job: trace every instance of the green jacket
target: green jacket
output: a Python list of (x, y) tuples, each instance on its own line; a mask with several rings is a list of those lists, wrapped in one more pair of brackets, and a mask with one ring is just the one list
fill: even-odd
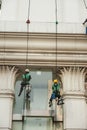
[(24, 82), (29, 83), (30, 79), (31, 79), (31, 75), (28, 73), (26, 73), (22, 75), (22, 78)]
[(60, 84), (59, 83), (57, 84), (53, 84), (52, 89), (53, 92), (58, 91), (60, 91)]

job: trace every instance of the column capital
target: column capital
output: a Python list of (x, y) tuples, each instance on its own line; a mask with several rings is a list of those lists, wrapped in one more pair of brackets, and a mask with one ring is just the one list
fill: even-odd
[(71, 92), (73, 92), (76, 91), (74, 92), (79, 91), (80, 93), (84, 93), (85, 89), (84, 85), (85, 83), (85, 75), (87, 72), (87, 71), (86, 67), (62, 67), (60, 70), (60, 76), (62, 81), (63, 87), (64, 92), (66, 93)]
[[(14, 87), (15, 81), (17, 77), (17, 75), (18, 69), (14, 66), (0, 66), (0, 93), (2, 90), (2, 93), (8, 91), (10, 92), (14, 91)], [(7, 92), (7, 93), (8, 93), (9, 92)]]

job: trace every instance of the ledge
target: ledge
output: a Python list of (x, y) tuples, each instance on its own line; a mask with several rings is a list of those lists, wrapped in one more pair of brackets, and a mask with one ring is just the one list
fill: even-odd
[(64, 99), (69, 98), (82, 99), (86, 99), (87, 98), (87, 94), (86, 96), (85, 92), (77, 91), (67, 91), (69, 92), (64, 92), (64, 93), (63, 95)]
[(14, 98), (14, 94), (15, 95), (13, 90), (7, 89), (0, 89), (0, 98), (3, 98), (1, 97), (6, 98), (11, 98), (9, 97)]
[(51, 111), (47, 110), (27, 110), (29, 111), (25, 110), (24, 109), (24, 113), (23, 116), (26, 117), (54, 117), (54, 110), (49, 110)]
[[(47, 39), (52, 38), (50, 39), (55, 39), (56, 38), (56, 34), (54, 33), (40, 33), (36, 32), (38, 33), (32, 32), (29, 33), (25, 32), (0, 32), (0, 37), (11, 38), (27, 38), (28, 35), (29, 37), (30, 38), (34, 38), (45, 39), (45, 38)], [(78, 33), (72, 34), (74, 33), (57, 33), (57, 38), (62, 39), (73, 39), (78, 38), (76, 39), (80, 40), (82, 39), (87, 40), (87, 35), (82, 33), (83, 34)]]

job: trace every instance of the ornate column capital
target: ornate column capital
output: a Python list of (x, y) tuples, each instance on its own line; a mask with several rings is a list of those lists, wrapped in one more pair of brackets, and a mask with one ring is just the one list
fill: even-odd
[(85, 80), (85, 75), (87, 71), (86, 68), (82, 67), (62, 67), (64, 68), (60, 69), (61, 74), (60, 75), (62, 81), (64, 93), (72, 92), (70, 93), (74, 92), (77, 93), (75, 92), (80, 92), (80, 94), (85, 92), (85, 86), (84, 88)]
[(14, 85), (17, 75), (17, 73), (18, 69), (14, 66), (0, 66), (0, 94), (2, 90), (2, 94), (3, 92), (7, 93), (5, 92), (9, 93), (7, 92), (8, 90), (11, 94), (12, 91), (14, 91)]
[(3, 97), (1, 98), (5, 97), (14, 98), (14, 86), (16, 78), (18, 74), (17, 75), (18, 69), (14, 66), (0, 66), (0, 97)]

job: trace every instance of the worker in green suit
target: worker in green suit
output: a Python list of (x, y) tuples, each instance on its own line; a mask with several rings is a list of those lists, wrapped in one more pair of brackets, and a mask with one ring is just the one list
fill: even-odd
[[(58, 99), (57, 105), (61, 105), (64, 104), (60, 94), (60, 84), (56, 78), (54, 81), (54, 84), (52, 86), (52, 93), (49, 101), (49, 105), (51, 108), (52, 104), (52, 100), (54, 99)], [(60, 104), (60, 98), (62, 102)]]
[(20, 91), (18, 95), (19, 96), (20, 96), (22, 92), (24, 87), (27, 87), (25, 86), (31, 84), (29, 82), (31, 79), (31, 77), (29, 69), (25, 69), (25, 74), (22, 75), (22, 79)]

